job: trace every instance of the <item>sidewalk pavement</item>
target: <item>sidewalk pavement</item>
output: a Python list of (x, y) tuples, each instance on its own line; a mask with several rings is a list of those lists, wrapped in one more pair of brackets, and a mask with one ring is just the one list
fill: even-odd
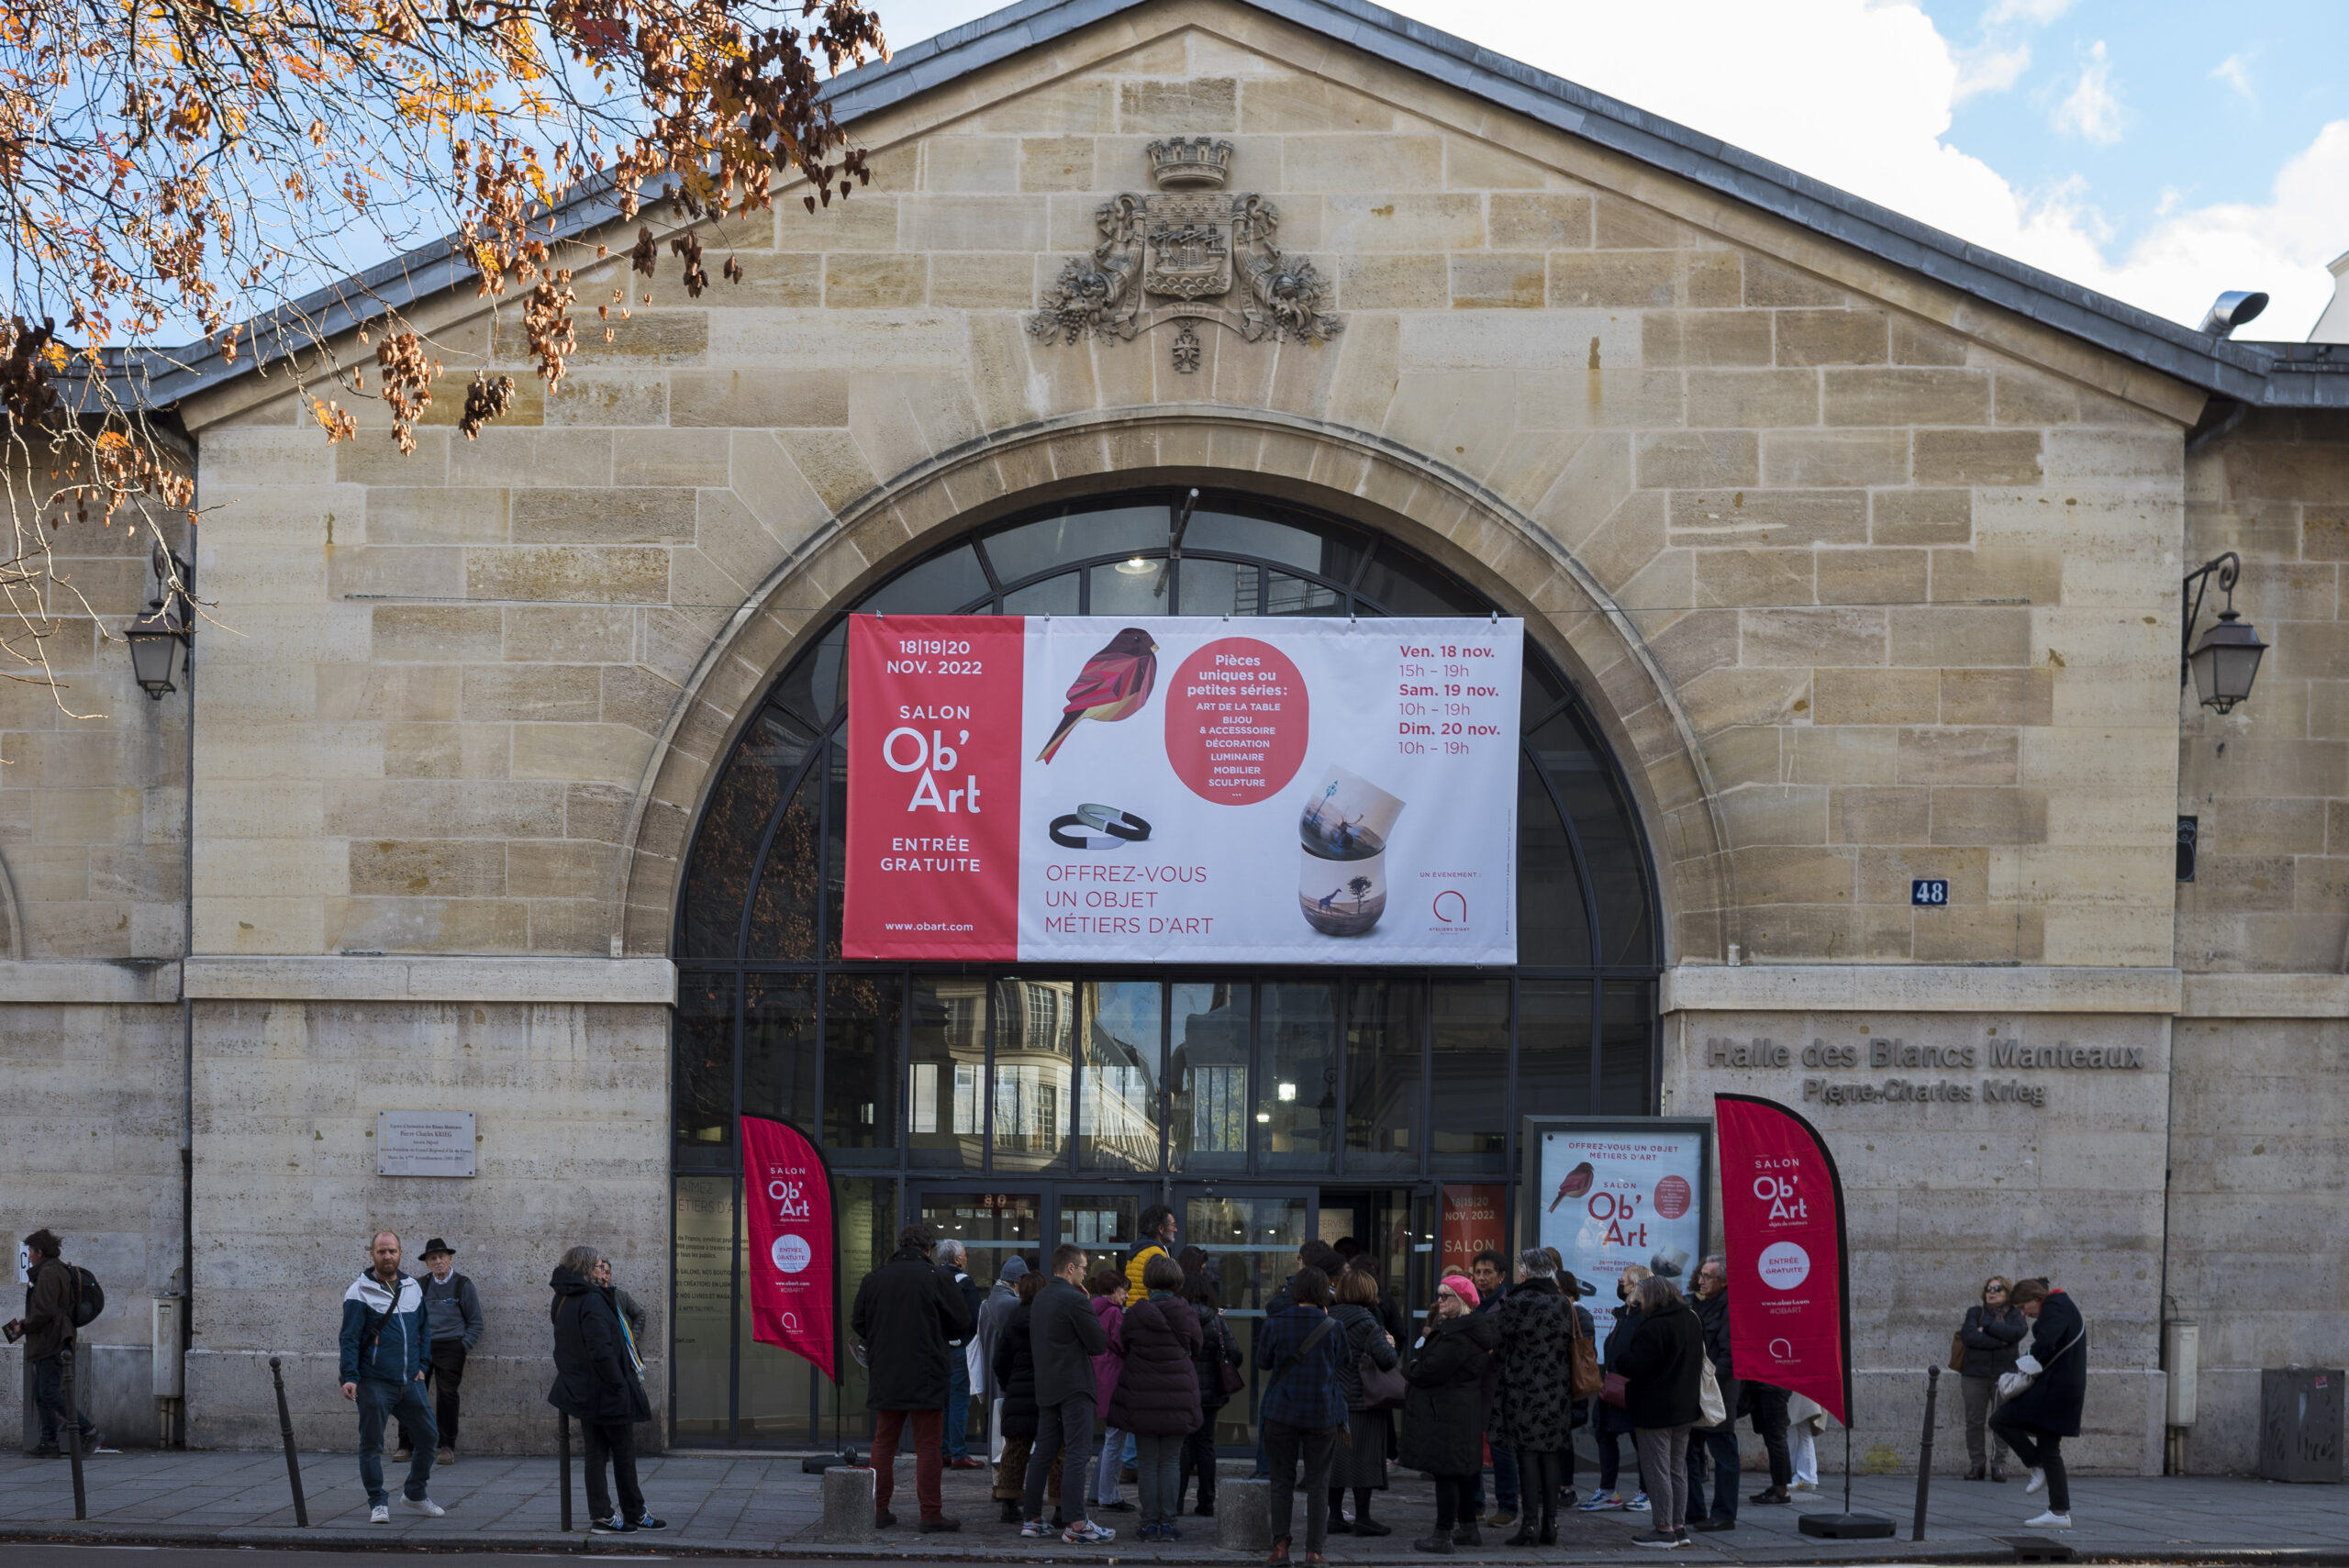
[[(946, 1509), (963, 1522), (956, 1535), (917, 1535), (911, 1459), (900, 1460), (894, 1507), (904, 1522), (864, 1548), (820, 1542), (821, 1482), (786, 1455), (675, 1453), (640, 1462), (648, 1506), (672, 1526), (662, 1534), (586, 1539), (584, 1492), (576, 1495), (573, 1533), (560, 1534), (557, 1462), (544, 1458), (470, 1457), (434, 1472), (433, 1496), (449, 1512), (437, 1520), (394, 1510), (394, 1524), (371, 1527), (351, 1454), (302, 1455), (311, 1528), (295, 1528), (284, 1456), (277, 1452), (127, 1452), (86, 1461), (90, 1521), (74, 1522), (67, 1462), (0, 1456), (0, 1539), (253, 1546), (577, 1549), (640, 1553), (721, 1552), (829, 1559), (912, 1558), (1032, 1562), (1239, 1562), (1245, 1558), (1216, 1550), (1213, 1520), (1185, 1516), (1183, 1541), (1160, 1545), (1133, 1540), (1134, 1513), (1098, 1513), (1120, 1536), (1107, 1549), (1026, 1540), (996, 1520), (985, 1471), (947, 1472)], [(1553, 1548), (1502, 1548), (1506, 1529), (1484, 1529), (1485, 1546), (1455, 1552), (1465, 1562), (1769, 1563), (2014, 1562), (2011, 1544), (2044, 1497), (2025, 1498), (2020, 1481), (1998, 1486), (1936, 1476), (1925, 1540), (1909, 1541), (1914, 1477), (1866, 1476), (1854, 1480), (1854, 1507), (1894, 1518), (1895, 1540), (1843, 1543), (1800, 1536), (1796, 1521), (1803, 1511), (1841, 1511), (1841, 1477), (1825, 1475), (1820, 1495), (1798, 1494), (1794, 1507), (1742, 1506), (1735, 1531), (1698, 1535), (1688, 1550), (1640, 1550), (1630, 1542), (1649, 1517), (1631, 1513), (1570, 1514)], [(2238, 1478), (2082, 1478), (2074, 1480), (2074, 1530), (2053, 1533), (2085, 1559), (2133, 1562), (2275, 1561), (2349, 1565), (2349, 1494), (2338, 1486), (2294, 1486)], [(1432, 1529), (1432, 1489), (1424, 1477), (1403, 1472), (1373, 1506), (1396, 1529), (1388, 1538), (1330, 1537), (1326, 1551), (1333, 1565), (1423, 1562), (1409, 1543)], [(1248, 1473), (1243, 1461), (1225, 1470), (1234, 1479)], [(1302, 1551), (1303, 1511), (1293, 1530)], [(1745, 1475), (1749, 1495), (1765, 1483)]]

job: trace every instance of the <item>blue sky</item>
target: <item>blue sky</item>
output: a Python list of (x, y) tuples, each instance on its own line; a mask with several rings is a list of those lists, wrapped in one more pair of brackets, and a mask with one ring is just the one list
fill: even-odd
[[(2263, 288), (2276, 302), (2245, 338), (2303, 339), (2332, 291), (2324, 264), (2349, 246), (2349, 3), (2290, 0), (2228, 6), (2166, 0), (1399, 0), (1404, 13), (1710, 133), (2000, 251), (2190, 324), (2224, 288)], [(893, 41), (910, 42), (996, 8), (972, 0), (876, 0)]]

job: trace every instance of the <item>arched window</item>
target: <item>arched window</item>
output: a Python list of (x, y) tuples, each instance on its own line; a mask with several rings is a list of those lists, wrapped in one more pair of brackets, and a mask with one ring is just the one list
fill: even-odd
[[(1130, 1207), (1183, 1181), (1421, 1184), (1514, 1175), (1516, 1118), (1528, 1114), (1653, 1115), (1657, 1093), (1656, 980), (1663, 958), (1652, 861), (1619, 767), (1578, 695), (1529, 639), (1519, 775), (1520, 963), (1510, 970), (1039, 968), (851, 962), (840, 960), (846, 801), (844, 613), (779, 676), (721, 770), (689, 848), (673, 951), (680, 971), (673, 1084), (677, 1226), (674, 1431), (680, 1441), (806, 1440), (819, 1401), (774, 1387), (775, 1416), (758, 1413), (767, 1348), (750, 1345), (740, 1303), (740, 1244), (730, 1194), (738, 1113), (782, 1118), (818, 1137), (846, 1193), (842, 1273), (849, 1291), (905, 1217), (930, 1214), (924, 1189), (953, 1178), (1033, 1188), (1063, 1177), (1085, 1195), (1042, 1197), (1063, 1229)], [(986, 528), (909, 566), (844, 610), (895, 613), (1287, 616), (1485, 615), (1496, 606), (1426, 558), (1343, 519), (1246, 495), (1153, 491), (1053, 505)]]

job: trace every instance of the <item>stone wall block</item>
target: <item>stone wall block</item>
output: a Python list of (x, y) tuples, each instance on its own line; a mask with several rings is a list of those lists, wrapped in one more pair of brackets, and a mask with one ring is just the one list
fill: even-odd
[(1817, 595), (1821, 604), (1898, 606), (1920, 602), (1928, 595), (1928, 552), (1916, 550), (1840, 549), (1817, 551)]
[(829, 309), (885, 310), (923, 306), (927, 302), (928, 268), (927, 256), (865, 252), (832, 252), (826, 257), (824, 305)]
[(1776, 361), (1782, 366), (1865, 365), (1885, 363), (1887, 352), (1887, 317), (1880, 311), (1863, 309), (1823, 310), (1798, 309), (1775, 312)]
[(1849, 905), (1854, 899), (1855, 861), (1849, 853), (1830, 849), (1791, 846), (1759, 845), (1737, 849), (1733, 853), (1740, 898), (1753, 905)]
[(1645, 433), (1633, 437), (1636, 482), (1643, 488), (1674, 489), (1703, 489), (1757, 484), (1760, 477), (1759, 442), (1754, 432), (1695, 430)]
[(1694, 551), (1693, 593), (1696, 604), (1743, 607), (1809, 604), (1816, 598), (1814, 563), (1818, 553), (1809, 550), (1774, 550), (1723, 548)]
[(506, 542), (507, 492), (502, 489), (418, 488), (387, 485), (372, 487), (364, 492), (364, 541), (371, 546), (442, 545)]
[(1825, 488), (1860, 487), (1906, 484), (1909, 478), (1909, 436), (1907, 430), (1830, 429), (1772, 429), (1763, 432), (1763, 481), (1772, 486)]
[(1462, 193), (1354, 194), (1352, 187), (1329, 195), (1323, 200), (1324, 229), (1319, 248), (1337, 253), (1442, 252), (1479, 248), (1486, 241), (1482, 202), (1477, 195)]
[(1930, 830), (1930, 792), (1922, 788), (1847, 787), (1830, 792), (1829, 837), (1831, 843), (1855, 845), (1914, 844), (1928, 841)]
[(1771, 370), (1731, 371), (1690, 370), (1686, 376), (1687, 422), (1693, 427), (1744, 427), (1768, 428), (1817, 424), (1820, 406), (1819, 372), (1806, 370)]
[(2036, 789), (2006, 789), (1948, 785), (1932, 789), (1932, 842), (1939, 844), (2011, 845), (2043, 841), (2046, 835), (2046, 791)]
[(656, 430), (616, 430), (613, 481), (617, 487), (639, 485), (717, 485), (729, 482), (729, 433), (721, 430), (674, 430), (663, 428)]
[(1831, 283), (1768, 257), (1748, 256), (1743, 269), (1743, 302), (1750, 306), (1842, 306), (1850, 299), (1843, 290)]
[(1650, 310), (1642, 315), (1641, 363), (1654, 368), (1683, 366), (1764, 366), (1772, 362), (1768, 313), (1739, 310)]
[(1588, 248), (1592, 240), (1592, 197), (1586, 193), (1559, 191), (1515, 192), (1495, 190), (1486, 199), (1486, 223), (1490, 244), (1507, 250), (1542, 250)]
[(1740, 614), (1742, 662), (1747, 665), (1809, 668), (1815, 666), (1854, 667), (1885, 662), (1887, 643), (1885, 610), (1863, 607), (1746, 609)]
[(1453, 308), (1540, 309), (1544, 302), (1544, 258), (1541, 253), (1455, 255), (1450, 259), (1450, 303)]
[(592, 603), (659, 603), (668, 599), (668, 550), (651, 547), (549, 547), (471, 548), (466, 553), (466, 589), (469, 598), (507, 600), (554, 600)]
[(2032, 613), (2029, 609), (1967, 606), (1900, 607), (1890, 612), (1891, 660), (1896, 664), (1951, 667), (2026, 666), (2032, 662)]
[(1864, 668), (1850, 670), (1820, 669), (1813, 673), (1813, 719), (1820, 725), (1930, 724), (1941, 715), (1942, 671)]
[(1806, 784), (1887, 785), (1896, 783), (1896, 735), (1891, 730), (1871, 727), (1820, 725), (1785, 730), (1785, 777), (1787, 783)]
[(382, 766), (386, 778), (502, 778), (507, 775), (510, 758), (510, 731), (505, 723), (395, 723), (385, 727)]
[(1958, 544), (1968, 542), (1974, 533), (1972, 492), (1956, 488), (1930, 490), (1890, 490), (1875, 492), (1870, 498), (1870, 539), (1878, 544), (1903, 545)]
[(1207, 77), (1174, 81), (1128, 80), (1119, 83), (1117, 129), (1129, 134), (1230, 132), (1238, 129), (1239, 83), (1231, 77)]
[(1746, 544), (1775, 547), (1864, 542), (1867, 535), (1867, 494), (1862, 490), (1687, 490), (1675, 492), (1671, 498), (1671, 526), (1675, 544)]
[(1963, 369), (1830, 369), (1823, 370), (1824, 417), (1827, 424), (1885, 427), (1905, 425), (1984, 425), (1988, 423), (1990, 380), (1987, 373)]
[(1548, 303), (1558, 308), (1721, 307), (1739, 304), (1741, 290), (1737, 251), (1617, 250), (1601, 249), (1590, 251), (1552, 251), (1548, 259)]
[(2041, 433), (2036, 430), (2005, 430), (1994, 431), (1929, 429), (1916, 432), (1916, 480), (1921, 485), (2037, 485), (2042, 480)]

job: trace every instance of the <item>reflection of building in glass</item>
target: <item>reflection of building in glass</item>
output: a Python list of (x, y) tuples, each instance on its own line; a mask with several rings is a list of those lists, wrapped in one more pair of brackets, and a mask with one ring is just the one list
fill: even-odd
[(993, 1148), (997, 1162), (1032, 1169), (1057, 1159), (1063, 1151), (1073, 1073), (1072, 1035), (1075, 1008), (1074, 982), (1003, 979), (996, 986), (996, 1035), (993, 1083)]

